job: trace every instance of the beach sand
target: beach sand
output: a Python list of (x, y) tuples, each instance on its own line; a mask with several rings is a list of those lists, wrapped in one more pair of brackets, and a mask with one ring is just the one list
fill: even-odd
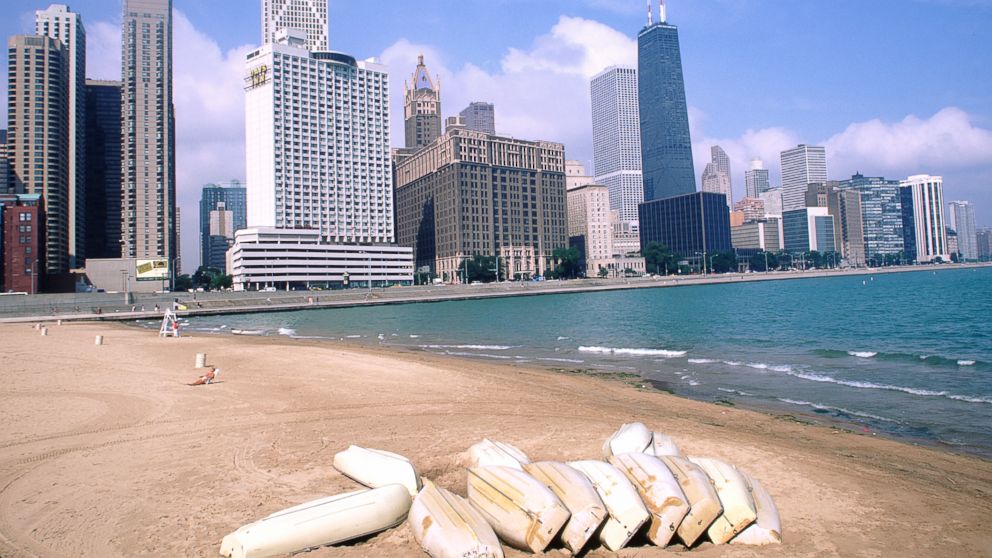
[[(409, 457), (426, 477), (464, 496), (466, 476), (459, 459), (467, 447), (485, 437), (513, 443), (535, 460), (600, 459), (602, 442), (623, 422), (640, 421), (672, 436), (687, 455), (719, 457), (752, 473), (771, 491), (783, 518), (784, 544), (772, 547), (716, 547), (708, 543), (690, 552), (694, 556), (992, 556), (992, 462), (790, 419), (687, 400), (620, 381), (445, 358), (409, 350), (383, 350), (297, 340), (205, 336), (159, 339), (155, 332), (108, 324), (50, 325), (45, 338), (28, 325), (0, 326), (3, 349), (0, 359), (0, 554), (4, 556), (216, 556), (223, 535), (274, 511), (312, 499), (358, 488), (331, 466), (334, 453), (354, 444), (389, 450)], [(424, 556), (406, 524), (356, 544), (315, 550), (311, 557)], [(193, 363), (199, 351), (222, 370), (220, 382), (208, 386), (187, 387), (198, 375)], [(674, 551), (647, 547), (623, 550), (619, 556), (662, 556)], [(599, 547), (586, 556), (614, 556)], [(104, 346), (93, 345), (97, 334), (106, 336)], [(526, 555), (507, 547), (507, 557)]]

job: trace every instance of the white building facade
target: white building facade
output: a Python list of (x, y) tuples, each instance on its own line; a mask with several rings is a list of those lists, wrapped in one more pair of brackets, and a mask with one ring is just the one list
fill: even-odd
[(386, 244), (394, 242), (393, 197), (389, 141), (389, 96), (387, 67), (370, 61), (360, 62), (345, 54), (330, 52), (311, 52), (304, 48), (304, 38), (298, 31), (282, 32), (279, 43), (266, 45), (247, 55), (245, 80), (246, 100), (247, 226), (318, 230), (324, 243)]
[(800, 145), (795, 148), (781, 152), (782, 184), (782, 197), (783, 211), (802, 209), (806, 207), (805, 196), (809, 183), (827, 182), (827, 172), (825, 148), (814, 146)]
[(315, 51), (328, 51), (328, 5), (327, 0), (262, 0), (262, 45), (268, 45), (276, 42), (276, 36), (279, 31), (287, 29), (296, 29), (306, 33), (306, 45), (308, 50)]
[(236, 291), (262, 290), (268, 288), (283, 290), (304, 290), (313, 288), (372, 287), (412, 284), (414, 271), (412, 248), (389, 245), (367, 246), (344, 244), (327, 244), (323, 242), (321, 232), (317, 230), (291, 230), (268, 227), (251, 227), (235, 233), (235, 243), (227, 252), (227, 267), (233, 278), (233, 286)]
[(958, 250), (964, 259), (977, 259), (979, 256), (978, 252), (977, 235), (975, 224), (975, 216), (974, 207), (969, 201), (951, 201), (949, 205), (950, 226), (956, 231), (958, 239)]
[[(913, 224), (915, 236), (916, 252), (916, 261), (922, 263), (935, 261), (938, 257), (945, 261), (950, 261), (950, 252), (947, 245), (947, 240), (942, 191), (942, 177), (927, 175), (915, 175), (901, 181), (901, 187), (910, 189), (913, 208)], [(910, 234), (909, 230), (904, 232), (905, 236)]]
[(638, 222), (638, 205), (644, 201), (641, 153), (641, 143), (637, 70), (629, 67), (616, 66), (606, 69), (591, 80), (591, 103), (594, 163), (594, 183), (608, 186), (611, 208), (620, 212), (620, 219), (629, 222)]

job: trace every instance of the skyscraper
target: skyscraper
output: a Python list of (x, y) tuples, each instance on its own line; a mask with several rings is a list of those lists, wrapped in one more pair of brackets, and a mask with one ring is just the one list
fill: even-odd
[(121, 168), (121, 82), (86, 80), (86, 97), (85, 122), (87, 142), (86, 155), (86, 258), (121, 258)]
[(471, 102), (469, 106), (462, 110), (459, 115), (462, 117), (465, 127), (471, 130), (491, 134), (495, 134), (495, 111), (493, 103), (479, 102)]
[(926, 175), (913, 175), (901, 182), (905, 241), (907, 249), (915, 247), (915, 260), (922, 263), (935, 261), (939, 258), (943, 261), (950, 261), (950, 256), (947, 245), (942, 190), (942, 177)]
[(86, 209), (85, 150), (87, 143), (85, 135), (85, 102), (86, 34), (80, 15), (70, 11), (66, 5), (52, 4), (48, 9), (36, 11), (35, 22), (35, 35), (52, 37), (59, 40), (67, 51), (68, 65), (68, 187), (68, 240), (69, 264), (71, 268), (81, 267), (86, 257)]
[(295, 29), (306, 33), (305, 45), (309, 51), (327, 51), (329, 47), (328, 34), (328, 7), (327, 0), (262, 0), (262, 44), (267, 45), (275, 42), (277, 32), (286, 29)]
[(751, 160), (751, 167), (745, 173), (746, 196), (750, 198), (759, 198), (761, 194), (771, 189), (769, 178), (769, 171), (764, 168), (762, 159), (756, 158)]
[(678, 28), (667, 23), (663, 2), (658, 24), (649, 23), (638, 35), (638, 83), (644, 200), (649, 201), (695, 192), (696, 188), (678, 32)]
[(896, 180), (887, 180), (881, 177), (866, 177), (858, 173), (847, 180), (839, 182), (839, 188), (860, 192), (866, 259), (870, 265), (884, 265), (887, 256), (896, 256), (904, 250), (902, 211), (900, 196), (900, 183)]
[(949, 203), (950, 225), (957, 233), (958, 237), (959, 251), (964, 259), (977, 259), (978, 255), (977, 240), (975, 222), (975, 214), (973, 205), (967, 201), (953, 201)]
[(596, 277), (601, 269), (608, 269), (613, 259), (612, 227), (610, 219), (609, 191), (604, 185), (586, 184), (567, 190), (568, 232), (570, 245), (574, 246), (579, 245), (584, 258), (583, 267), (587, 277)]
[(245, 79), (247, 226), (319, 230), (323, 242), (359, 244), (388, 243), (394, 242), (392, 181), (389, 142), (389, 93), (387, 68), (374, 62), (361, 62), (344, 53), (308, 51), (301, 32), (289, 30), (284, 40), (261, 47), (247, 54)]
[(124, 0), (122, 31), (122, 208), (121, 227), (122, 257), (143, 260), (166, 260), (170, 268), (178, 254), (175, 170), (175, 129), (172, 74), (173, 47), (172, 28), (172, 0)]
[(10, 167), (7, 146), (7, 129), (0, 129), (0, 194), (8, 193), (9, 189), (11, 188)]
[[(68, 52), (59, 40), (50, 37), (17, 35), (9, 39), (8, 74), (11, 78), (8, 84), (8, 146), (13, 182), (13, 194), (41, 194), (44, 215), (45, 273), (56, 274), (68, 272), (70, 267), (69, 252), (69, 145), (68, 120), (69, 114), (68, 95), (69, 69)], [(38, 266), (33, 266), (37, 273), (42, 273)]]
[(822, 183), (827, 181), (827, 171), (825, 153), (825, 148), (804, 145), (800, 145), (795, 148), (781, 152), (783, 211), (787, 211), (806, 208), (804, 197), (809, 183)]
[(636, 222), (638, 217), (637, 205), (644, 201), (644, 183), (641, 168), (641, 143), (637, 72), (635, 68), (613, 66), (593, 77), (590, 87), (591, 95), (594, 167), (595, 183), (608, 186), (611, 209), (619, 212), (619, 221), (629, 223)]
[(729, 158), (720, 146), (711, 146), (711, 162), (705, 168), (702, 177), (702, 191), (715, 193), (724, 194), (726, 198), (728, 207), (732, 207), (732, 186), (730, 165)]
[(430, 76), (424, 63), (424, 58), (421, 54), (418, 58), (418, 64), (409, 83), (404, 81), (405, 95), (404, 99), (405, 116), (405, 148), (417, 148), (430, 144), (441, 135), (441, 113), (440, 86)]
[(216, 267), (223, 269), (224, 265), (215, 265), (224, 261), (224, 253), (227, 249), (227, 244), (222, 245), (210, 237), (214, 236), (211, 230), (212, 222), (211, 212), (216, 211), (223, 205), (225, 211), (230, 213), (230, 218), (224, 221), (224, 226), (230, 225), (231, 229), (229, 239), (233, 241), (235, 232), (247, 228), (247, 199), (246, 188), (236, 180), (227, 185), (207, 184), (202, 189), (199, 210), (200, 244), (200, 259), (201, 265)]

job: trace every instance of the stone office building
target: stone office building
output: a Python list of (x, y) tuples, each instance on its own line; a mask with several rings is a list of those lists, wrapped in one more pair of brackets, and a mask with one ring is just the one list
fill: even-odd
[(555, 143), (519, 140), (491, 135), (454, 126), (433, 143), (396, 161), (396, 223), (398, 244), (413, 247), (416, 268), (428, 267), (439, 278), (458, 282), (461, 263), (474, 255), (497, 256), (507, 276), (519, 278), (544, 274), (554, 267), (553, 253), (556, 248), (568, 246), (564, 145)]

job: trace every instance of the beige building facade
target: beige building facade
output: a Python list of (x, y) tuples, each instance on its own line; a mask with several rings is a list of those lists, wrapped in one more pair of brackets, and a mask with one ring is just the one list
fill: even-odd
[(568, 217), (568, 233), (571, 244), (580, 244), (585, 260), (585, 274), (590, 277), (596, 276), (600, 268), (608, 269), (613, 259), (613, 240), (609, 194), (608, 187), (601, 185), (588, 184), (569, 189), (567, 193)]
[(69, 246), (69, 75), (68, 51), (59, 40), (45, 36), (16, 35), (8, 40), (8, 74), (10, 78), (9, 89), (7, 150), (10, 163), (12, 194), (41, 194), (45, 213), (44, 233), (45, 255), (45, 271), (49, 274), (65, 273), (70, 269)]
[(439, 278), (457, 283), (462, 262), (474, 255), (497, 256), (508, 277), (525, 278), (544, 274), (554, 266), (553, 253), (556, 248), (568, 247), (564, 145), (549, 142), (517, 140), (456, 127), (415, 153), (405, 153), (395, 161), (396, 189), (396, 227), (398, 245), (413, 247), (416, 269), (428, 268)]

